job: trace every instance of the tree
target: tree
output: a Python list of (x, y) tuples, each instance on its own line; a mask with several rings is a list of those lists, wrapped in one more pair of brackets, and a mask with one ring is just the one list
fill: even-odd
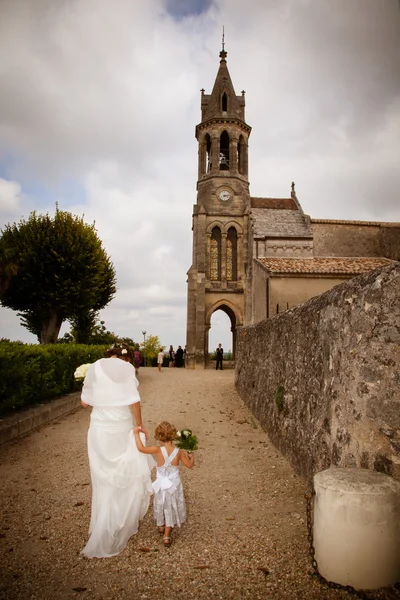
[(37, 336), (40, 343), (56, 342), (63, 320), (83, 321), (107, 305), (114, 296), (116, 289), (116, 278), (114, 268), (104, 249), (95, 229), (95, 225), (88, 225), (80, 218), (67, 212), (60, 211), (57, 206), (54, 218), (32, 212), (28, 220), (21, 220), (18, 224), (8, 225), (1, 231), (0, 244), (1, 292), (0, 300), (2, 305), (17, 311), (25, 327)]
[(141, 348), (142, 352), (146, 359), (146, 364), (151, 364), (152, 359), (157, 356), (160, 349), (164, 350), (166, 346), (161, 346), (158, 336), (149, 335), (145, 342), (141, 342)]

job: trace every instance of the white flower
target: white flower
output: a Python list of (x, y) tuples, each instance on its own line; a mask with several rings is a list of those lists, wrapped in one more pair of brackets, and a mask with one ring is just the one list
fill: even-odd
[(189, 429), (183, 429), (181, 433), (181, 435), (185, 438), (189, 437), (192, 433), (193, 432)]
[(90, 363), (86, 364), (83, 364), (78, 367), (75, 371), (74, 376), (76, 380), (81, 380), (85, 379), (87, 372), (88, 368), (90, 365)]
[(127, 349), (122, 349), (121, 353), (122, 355), (127, 354)]
[(179, 431), (177, 431), (177, 435), (176, 433), (177, 437), (181, 437), (181, 432)]

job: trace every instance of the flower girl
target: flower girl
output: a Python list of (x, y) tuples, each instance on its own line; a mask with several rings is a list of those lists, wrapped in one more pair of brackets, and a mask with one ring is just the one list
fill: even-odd
[(140, 438), (141, 427), (135, 427), (134, 431), (137, 447), (140, 452), (153, 455), (157, 465), (157, 479), (153, 482), (154, 496), (154, 517), (160, 533), (163, 534), (163, 542), (165, 547), (171, 547), (171, 531), (174, 526), (180, 526), (186, 519), (186, 507), (182, 484), (179, 472), (179, 465), (181, 461), (190, 470), (194, 465), (194, 456), (192, 452), (175, 447), (174, 441), (177, 437), (177, 431), (173, 425), (163, 420), (156, 428), (154, 436), (156, 440), (160, 442), (161, 446), (144, 446)]

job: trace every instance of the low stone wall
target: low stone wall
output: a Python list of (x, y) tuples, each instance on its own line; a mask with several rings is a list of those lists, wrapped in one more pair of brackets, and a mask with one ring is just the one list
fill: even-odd
[(239, 393), (280, 451), (288, 457), (296, 471), (307, 477), (330, 466), (354, 466), (372, 469), (386, 473), (400, 480), (400, 263), (396, 263), (350, 280), (299, 306), (257, 324), (239, 329), (237, 333), (236, 364), (236, 385)]
[(32, 407), (18, 412), (12, 415), (4, 417), (0, 420), (0, 445), (4, 443), (8, 442), (42, 426), (71, 412), (80, 406), (81, 392), (76, 392), (44, 404)]

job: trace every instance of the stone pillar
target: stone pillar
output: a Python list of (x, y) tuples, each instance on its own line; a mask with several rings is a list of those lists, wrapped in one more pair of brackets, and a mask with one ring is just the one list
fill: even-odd
[(218, 135), (214, 135), (212, 138), (211, 145), (211, 158), (212, 164), (211, 173), (215, 173), (214, 174), (219, 172), (219, 163), (220, 143), (220, 139)]
[(315, 498), (314, 507), (314, 540), (315, 556), (320, 574), (328, 580), (344, 585), (350, 585), (357, 589), (375, 589), (393, 584), (400, 580), (400, 482), (378, 472), (353, 468), (332, 468), (314, 475)]
[(197, 293), (197, 272), (195, 269), (191, 268), (188, 273), (188, 287), (187, 310), (187, 325), (186, 348), (186, 364), (187, 368), (195, 369), (196, 343), (196, 315)]
[(211, 276), (211, 233), (207, 232), (206, 237), (206, 253), (207, 251), (206, 263), (205, 272), (206, 280), (210, 280)]
[(237, 241), (237, 281), (244, 281), (243, 257), (243, 234), (239, 233), (238, 232)]
[(234, 138), (230, 138), (229, 159), (229, 168), (231, 173), (233, 174), (237, 174), (238, 172), (238, 150), (237, 146), (238, 144), (238, 140)]
[(248, 177), (248, 146), (247, 142), (244, 142), (242, 147), (243, 157), (243, 172), (242, 174), (246, 177)]
[(200, 179), (206, 172), (206, 146), (205, 142), (201, 142), (200, 144), (199, 142), (198, 159), (198, 179)]

